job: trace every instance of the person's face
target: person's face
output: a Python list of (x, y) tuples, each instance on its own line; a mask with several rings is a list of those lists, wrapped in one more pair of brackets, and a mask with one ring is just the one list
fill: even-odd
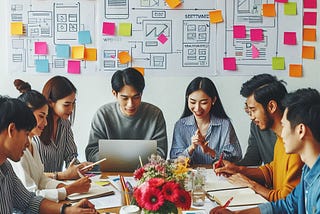
[(214, 100), (201, 90), (196, 90), (198, 91), (195, 91), (188, 96), (188, 107), (193, 114), (197, 119), (203, 119), (211, 116), (209, 114), (211, 108), (214, 104)]
[(141, 103), (141, 98), (142, 94), (138, 92), (137, 92), (135, 88), (129, 85), (126, 85), (122, 87), (122, 88), (119, 92), (113, 91), (112, 91), (118, 102), (119, 103), (121, 112), (126, 116), (134, 116), (137, 112)]
[(49, 105), (44, 105), (44, 106), (38, 109), (36, 109), (33, 113), (36, 119), (37, 123), (36, 127), (31, 130), (31, 134), (34, 136), (40, 136), (43, 130), (47, 124), (48, 106)]
[(55, 102), (51, 102), (50, 105), (53, 110), (54, 114), (58, 117), (62, 119), (68, 119), (74, 109), (75, 104), (76, 100), (76, 95), (75, 93), (71, 93), (71, 94), (63, 98), (58, 100)]
[(297, 152), (301, 149), (302, 145), (300, 138), (301, 137), (299, 133), (301, 133), (299, 130), (299, 125), (292, 129), (290, 123), (287, 119), (287, 108), (284, 112), (281, 122), (282, 128), (281, 136), (283, 140), (286, 153), (290, 154), (295, 153), (299, 153)]
[(248, 113), (250, 117), (251, 120), (262, 130), (270, 129), (271, 128), (274, 121), (271, 116), (269, 112), (266, 111), (262, 105), (255, 100), (254, 95), (252, 95), (247, 98), (246, 103), (248, 107)]

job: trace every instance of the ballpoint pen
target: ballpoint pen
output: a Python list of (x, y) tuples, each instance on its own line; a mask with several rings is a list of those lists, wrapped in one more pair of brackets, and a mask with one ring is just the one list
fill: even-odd
[(226, 201), (226, 203), (221, 207), (223, 208), (227, 208), (230, 204), (233, 199), (233, 197), (230, 198), (230, 199)]
[(216, 169), (222, 167), (223, 165), (223, 159), (224, 153), (221, 153), (221, 154), (218, 161), (215, 165), (215, 167)]

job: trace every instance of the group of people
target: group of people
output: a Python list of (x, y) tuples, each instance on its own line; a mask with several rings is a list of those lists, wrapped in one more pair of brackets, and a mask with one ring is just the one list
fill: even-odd
[[(66, 213), (76, 210), (95, 213), (94, 206), (86, 200), (80, 201), (76, 206), (62, 205), (54, 202), (66, 199), (68, 194), (86, 192), (90, 187), (90, 179), (82, 176), (88, 170), (81, 169), (98, 160), (99, 156), (98, 139), (145, 139), (157, 141), (157, 153), (166, 160), (168, 151), (168, 144), (165, 119), (161, 110), (154, 105), (141, 101), (145, 83), (143, 75), (132, 67), (114, 72), (111, 79), (112, 93), (117, 101), (106, 104), (99, 108), (92, 118), (88, 144), (85, 150), (87, 162), (80, 162), (77, 158), (78, 154), (71, 127), (74, 120), (77, 88), (64, 76), (55, 76), (45, 84), (41, 93), (31, 89), (31, 85), (21, 80), (15, 80), (14, 84), (22, 94), (17, 99), (1, 97), (0, 108), (0, 177), (5, 185), (0, 191), (8, 190), (11, 194), (1, 199), (1, 207), (10, 212), (14, 209), (22, 211), (48, 211), (53, 212), (59, 209)], [(214, 83), (207, 77), (197, 77), (190, 82), (186, 90), (184, 111), (174, 127), (171, 149), (169, 153), (172, 160), (182, 155), (190, 158), (190, 164), (214, 164), (223, 153), (223, 167), (214, 169), (217, 174), (227, 176), (230, 181), (251, 188), (273, 203), (248, 211), (259, 212), (282, 210), (282, 211), (311, 210), (320, 212), (319, 205), (310, 205), (320, 196), (319, 187), (316, 192), (309, 189), (320, 184), (315, 179), (320, 176), (319, 171), (313, 167), (319, 167), (320, 142), (319, 132), (315, 127), (319, 127), (320, 93), (313, 89), (301, 89), (288, 95), (284, 82), (269, 74), (261, 74), (255, 76), (242, 85), (240, 94), (246, 98), (245, 109), (252, 121), (247, 150), (243, 158), (239, 141), (230, 119), (225, 111)], [(231, 212), (219, 206), (212, 213), (226, 213)], [(74, 183), (66, 185), (60, 180), (75, 179)], [(14, 190), (13, 186), (21, 187), (21, 190)], [(7, 159), (10, 159), (13, 169)]]

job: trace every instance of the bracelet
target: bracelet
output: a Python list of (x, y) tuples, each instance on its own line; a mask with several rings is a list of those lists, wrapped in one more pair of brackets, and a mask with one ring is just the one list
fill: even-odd
[(66, 203), (64, 204), (60, 207), (60, 214), (65, 214), (65, 210), (66, 208), (71, 206), (72, 204), (71, 203), (67, 204)]
[(53, 177), (53, 179), (58, 180), (58, 172), (54, 172)]

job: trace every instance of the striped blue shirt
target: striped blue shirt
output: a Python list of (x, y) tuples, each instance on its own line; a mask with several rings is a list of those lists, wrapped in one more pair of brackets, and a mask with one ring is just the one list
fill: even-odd
[(216, 156), (213, 158), (209, 155), (203, 153), (200, 147), (197, 147), (190, 157), (187, 149), (191, 144), (191, 138), (195, 133), (198, 128), (195, 119), (193, 115), (186, 117), (182, 118), (176, 122), (174, 129), (172, 147), (171, 146), (170, 157), (172, 159), (176, 158), (181, 155), (185, 156), (190, 158), (191, 164), (211, 164), (217, 160), (222, 152), (224, 153), (224, 159), (234, 162), (240, 160), (242, 156), (241, 146), (240, 145), (234, 129), (229, 119), (224, 119), (215, 117), (211, 115), (209, 127), (205, 136), (205, 140), (209, 142), (208, 146), (216, 152)]
[(39, 196), (35, 196), (35, 194), (28, 191), (19, 179), (14, 172), (10, 163), (6, 160), (0, 167), (0, 213), (12, 213), (14, 209), (22, 212), (23, 213), (39, 213), (40, 204), (43, 198)]

